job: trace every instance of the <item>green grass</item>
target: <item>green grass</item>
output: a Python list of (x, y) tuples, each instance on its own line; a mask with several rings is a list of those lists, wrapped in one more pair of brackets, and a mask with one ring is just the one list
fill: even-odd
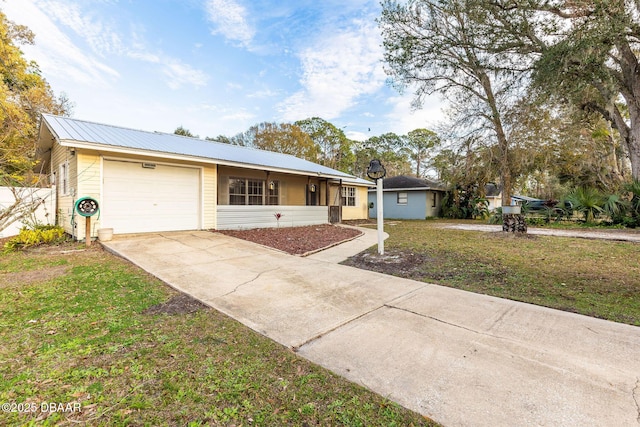
[[(384, 227), (391, 237), (385, 242), (385, 254), (411, 254), (421, 257), (421, 261), (409, 269), (393, 271), (386, 268), (386, 272), (423, 281), (564, 310), (624, 323), (640, 326), (640, 244), (621, 242), (545, 236), (530, 236), (519, 238), (507, 233), (476, 232), (442, 228), (444, 221), (401, 221)], [(382, 270), (386, 266), (373, 264), (368, 268)]]
[[(301, 426), (306, 425), (397, 426), (436, 424), (301, 358), (291, 351), (211, 309), (202, 309), (185, 315), (145, 314), (145, 309), (171, 299), (177, 293), (137, 268), (96, 248), (86, 251), (63, 254), (57, 248), (4, 255), (0, 259), (0, 403), (32, 404), (37, 410), (28, 413), (0, 412), (0, 425), (180, 425), (184, 426), (219, 425)], [(81, 404), (79, 412), (41, 412), (43, 402)]]

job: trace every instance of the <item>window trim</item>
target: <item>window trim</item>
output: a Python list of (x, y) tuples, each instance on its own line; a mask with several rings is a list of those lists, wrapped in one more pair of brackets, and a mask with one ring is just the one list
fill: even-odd
[(408, 192), (397, 192), (397, 197), (396, 201), (398, 205), (402, 205), (403, 206), (408, 204)]
[(68, 160), (67, 160), (59, 165), (59, 179), (56, 179), (57, 182), (59, 182), (60, 190), (60, 196), (66, 196), (70, 195), (69, 176), (69, 164)]
[[(265, 179), (250, 177), (244, 177), (230, 176), (228, 182), (228, 205), (239, 206), (275, 206), (280, 204), (280, 181), (272, 180), (275, 183), (273, 191), (269, 188), (269, 184)], [(232, 192), (233, 187), (232, 184), (235, 180), (242, 182), (243, 193), (238, 193)], [(233, 203), (233, 197), (243, 198), (243, 203)], [(259, 199), (261, 203), (254, 203), (258, 201)]]
[(348, 207), (353, 207), (357, 206), (357, 192), (355, 186), (341, 186), (341, 205)]

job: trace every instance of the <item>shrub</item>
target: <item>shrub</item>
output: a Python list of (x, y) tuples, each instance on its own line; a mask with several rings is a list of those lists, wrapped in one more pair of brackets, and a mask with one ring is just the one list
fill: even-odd
[(61, 226), (47, 225), (39, 225), (31, 229), (27, 228), (21, 229), (18, 235), (6, 242), (4, 246), (4, 251), (9, 252), (24, 249), (42, 244), (50, 244), (59, 243), (65, 240), (65, 235), (64, 230)]
[(628, 209), (629, 203), (616, 194), (612, 194), (607, 196), (604, 203), (603, 208), (604, 213), (610, 218), (613, 224), (618, 224), (623, 223), (625, 217)]
[(640, 226), (640, 180), (635, 180), (625, 186), (625, 190), (631, 193), (631, 199), (629, 202), (629, 211), (628, 209), (629, 216), (625, 218), (625, 225), (629, 227), (636, 227)]
[(583, 214), (585, 222), (589, 224), (594, 222), (595, 220), (603, 210), (602, 206), (605, 202), (605, 200), (601, 193), (596, 189), (588, 187), (582, 187), (574, 189), (567, 197), (567, 199), (572, 205), (574, 210), (582, 214)]

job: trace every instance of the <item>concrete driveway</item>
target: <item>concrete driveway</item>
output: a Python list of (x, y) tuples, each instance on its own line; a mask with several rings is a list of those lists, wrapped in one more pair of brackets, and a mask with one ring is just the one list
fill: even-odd
[(449, 426), (640, 426), (640, 328), (395, 277), (334, 264), (340, 251), (358, 251), (371, 241), (352, 242), (348, 250), (338, 247), (327, 253), (305, 258), (291, 256), (245, 241), (204, 231), (154, 234), (120, 238), (104, 244), (107, 248), (133, 262), (174, 287), (193, 296), (280, 343), (292, 348), (302, 356), (411, 409)]

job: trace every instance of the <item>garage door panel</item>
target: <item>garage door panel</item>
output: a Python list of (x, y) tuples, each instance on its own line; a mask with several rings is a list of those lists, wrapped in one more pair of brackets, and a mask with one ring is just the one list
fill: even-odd
[(130, 233), (198, 229), (200, 221), (200, 169), (163, 165), (157, 165), (154, 169), (142, 167), (141, 163), (105, 160), (103, 169), (104, 173), (103, 193), (103, 226), (114, 228), (114, 233)]

